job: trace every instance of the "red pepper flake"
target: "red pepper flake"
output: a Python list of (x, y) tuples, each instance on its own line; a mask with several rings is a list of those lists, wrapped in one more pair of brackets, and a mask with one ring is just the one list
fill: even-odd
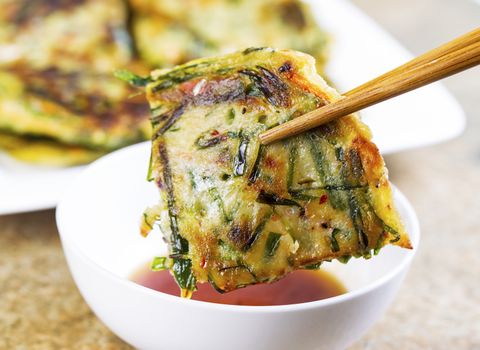
[(269, 156), (268, 155), (265, 159), (265, 163), (264, 163), (267, 168), (274, 168), (277, 164), (277, 163), (274, 158), (273, 158)]
[(325, 194), (324, 194), (320, 197), (319, 202), (319, 204), (323, 204), (328, 200), (328, 196)]
[(199, 82), (198, 78), (197, 80), (192, 80), (185, 82), (180, 85), (180, 89), (186, 94), (191, 94), (192, 92), (192, 91)]
[(201, 268), (205, 268), (206, 266), (206, 259), (204, 255), (201, 260), (201, 265), (200, 263)]
[(211, 131), (211, 135), (214, 136), (218, 136), (220, 134), (218, 130), (215, 129)]

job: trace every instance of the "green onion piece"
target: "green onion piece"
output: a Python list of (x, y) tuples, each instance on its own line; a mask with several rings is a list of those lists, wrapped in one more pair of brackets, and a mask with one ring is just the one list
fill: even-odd
[(150, 82), (150, 78), (144, 78), (137, 75), (127, 70), (117, 70), (114, 72), (114, 76), (119, 79), (127, 82), (133, 86), (138, 87), (144, 87)]
[(230, 222), (234, 219), (227, 212), (225, 208), (225, 205), (221, 195), (216, 187), (212, 187), (208, 189), (208, 193), (214, 202), (216, 202), (219, 208), (223, 215), (225, 222)]
[(347, 255), (339, 257), (338, 256), (337, 260), (342, 263), (346, 264), (350, 260), (352, 256), (350, 255)]
[(342, 231), (338, 230), (340, 229), (334, 228), (331, 235), (331, 247), (333, 252), (337, 252), (340, 250), (338, 242), (336, 238), (336, 235), (340, 233)]
[(235, 111), (232, 107), (227, 114), (226, 118), (227, 122), (229, 125), (232, 124), (235, 118)]
[(233, 170), (234, 177), (235, 176), (242, 176), (245, 174), (246, 168), (246, 162), (247, 150), (249, 141), (250, 140), (241, 133), (240, 137), (240, 141), (238, 151), (234, 161)]
[(154, 180), (153, 171), (153, 155), (151, 151), (150, 153), (149, 164), (147, 174), (147, 178), (145, 179), (149, 182), (153, 181)]
[(270, 232), (267, 238), (266, 242), (265, 251), (265, 255), (264, 253), (265, 258), (270, 258), (274, 256), (276, 251), (279, 246), (280, 242), (280, 238), (283, 236), (281, 234), (273, 232)]
[(293, 200), (280, 197), (273, 193), (266, 192), (263, 190), (261, 190), (258, 195), (256, 201), (263, 204), (275, 205), (284, 206), (294, 206), (301, 207), (301, 205), (297, 202)]
[(225, 140), (226, 138), (225, 136), (214, 130), (208, 130), (200, 135), (195, 142), (195, 143), (199, 149), (203, 149), (211, 147), (216, 145)]
[(269, 214), (265, 215), (265, 216), (257, 226), (254, 231), (252, 235), (243, 247), (243, 251), (248, 251), (253, 245), (256, 241), (257, 239), (263, 231), (267, 223), (270, 219), (273, 214), (272, 210)]
[(178, 258), (173, 258), (173, 264), (170, 269), (173, 274), (176, 281), (180, 288), (183, 290), (193, 291), (196, 287), (196, 280), (193, 274), (192, 269), (192, 263), (190, 259)]
[(317, 270), (321, 267), (322, 263), (323, 262), (319, 262), (314, 264), (304, 266), (303, 269), (310, 270)]
[(171, 264), (171, 260), (166, 257), (155, 257), (152, 262), (151, 265), (151, 270), (156, 271), (168, 270), (170, 268)]

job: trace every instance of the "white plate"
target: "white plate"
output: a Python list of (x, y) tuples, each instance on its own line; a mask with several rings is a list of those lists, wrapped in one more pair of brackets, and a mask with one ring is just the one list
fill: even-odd
[[(313, 10), (323, 28), (334, 36), (330, 62), (327, 68), (328, 75), (342, 93), (408, 60), (412, 56), (400, 44), (362, 12), (346, 0), (311, 0)], [(436, 84), (365, 110), (362, 114), (365, 122), (371, 127), (375, 141), (384, 154), (435, 143), (455, 137), (463, 130), (465, 122), (464, 113), (458, 104), (442, 85)], [(36, 210), (54, 207), (65, 187), (72, 182), (74, 176), (80, 172), (81, 167), (60, 169), (27, 166), (13, 161), (2, 155), (0, 159), (0, 215), (4, 214)]]
[(64, 190), (84, 168), (83, 166), (62, 168), (44, 167), (30, 165), (16, 161), (4, 154), (0, 154), (0, 215), (3, 215), (52, 208), (56, 206), (60, 197)]

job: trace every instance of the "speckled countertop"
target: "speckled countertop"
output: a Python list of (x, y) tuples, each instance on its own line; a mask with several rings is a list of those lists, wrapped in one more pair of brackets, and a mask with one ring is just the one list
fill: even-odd
[[(480, 349), (480, 201), (478, 191), (480, 187), (480, 67), (444, 81), (446, 85), (462, 104), (468, 114), (468, 128), (462, 137), (444, 144), (393, 155), (386, 158), (392, 180), (409, 198), (418, 212), (422, 229), (422, 242), (412, 268), (393, 305), (379, 322), (351, 349)], [(131, 348), (109, 331), (91, 312), (79, 294), (68, 271), (61, 248), (54, 219), (54, 210), (0, 217), (0, 349), (127, 349)], [(420, 53), (443, 41), (467, 31), (480, 24), (480, 6), (472, 0), (355, 0), (354, 2), (371, 15), (415, 53)]]

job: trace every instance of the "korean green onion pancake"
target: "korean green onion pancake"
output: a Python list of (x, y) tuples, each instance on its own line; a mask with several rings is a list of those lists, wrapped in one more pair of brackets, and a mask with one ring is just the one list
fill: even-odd
[(388, 243), (410, 249), (410, 243), (395, 207), (384, 161), (373, 143), (368, 128), (353, 114), (300, 135), (265, 146), (261, 145), (258, 136), (262, 132), (334, 101), (340, 97), (316, 72), (315, 61), (311, 56), (296, 51), (265, 48), (250, 48), (233, 54), (196, 60), (171, 69), (154, 70), (147, 79), (125, 74), (124, 78), (144, 87), (150, 107), (153, 131), (150, 168), (148, 178), (158, 186), (160, 197), (158, 205), (148, 208), (143, 215), (141, 230), (145, 236), (158, 225), (169, 247), (169, 255), (153, 259), (153, 269), (169, 269), (186, 297), (195, 291), (197, 283), (209, 283), (221, 293), (255, 284), (273, 282), (298, 269), (316, 269), (325, 261), (336, 259), (346, 263), (352, 257), (370, 258)]
[(122, 0), (95, 1), (91, 0), (75, 1), (71, 0), (55, 1), (0, 0), (0, 102), (0, 147), (18, 159), (29, 162), (53, 165), (69, 165), (88, 162), (112, 150), (148, 138), (151, 132), (148, 123), (148, 109), (140, 98), (130, 98), (135, 90), (126, 86), (112, 76), (114, 68), (133, 65), (133, 53), (127, 29), (127, 9)]

